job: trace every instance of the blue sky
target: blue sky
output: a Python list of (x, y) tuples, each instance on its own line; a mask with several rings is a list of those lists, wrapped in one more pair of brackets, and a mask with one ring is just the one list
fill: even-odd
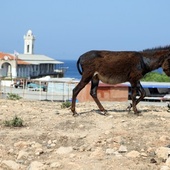
[(43, 54), (56, 59), (76, 59), (84, 52), (95, 49), (97, 50), (130, 51), (134, 50), (136, 51), (159, 46), (170, 45), (170, 15), (169, 10), (170, 4), (170, 0), (116, 0), (79, 0), (31, 0), (27, 1), (21, 0), (6, 0), (0, 3), (1, 8), (0, 13), (1, 28), (0, 29), (0, 51), (4, 52), (13, 53), (15, 49), (18, 53), (23, 53), (24, 45), (23, 37), (29, 29), (31, 29), (36, 38), (35, 45), (35, 54)]

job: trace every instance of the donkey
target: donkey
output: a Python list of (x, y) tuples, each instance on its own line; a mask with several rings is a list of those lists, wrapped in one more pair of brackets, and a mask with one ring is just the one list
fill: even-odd
[[(107, 111), (104, 108), (100, 102), (97, 97), (97, 90), (99, 81), (109, 84), (116, 84), (126, 82), (130, 82), (132, 91), (131, 98), (133, 103), (128, 107), (129, 109), (133, 108), (134, 114), (139, 115), (136, 105), (144, 98), (146, 94), (140, 82), (140, 80), (145, 74), (161, 67), (168, 77), (170, 74), (170, 50), (161, 50), (136, 52), (134, 51), (101, 51), (94, 50), (87, 52), (80, 56), (77, 62), (77, 68), (82, 77), (80, 81), (77, 86), (73, 90), (71, 110), (73, 112), (73, 116), (77, 115), (75, 108), (76, 97), (83, 88), (91, 81), (91, 87), (90, 94), (98, 106), (101, 112), (105, 115)], [(138, 93), (141, 96), (137, 99), (135, 98)]]

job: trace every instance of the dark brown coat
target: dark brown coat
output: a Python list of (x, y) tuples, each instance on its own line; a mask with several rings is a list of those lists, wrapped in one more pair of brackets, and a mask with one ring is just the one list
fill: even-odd
[[(165, 73), (170, 76), (170, 50), (159, 50), (161, 51), (147, 52), (143, 52), (125, 51), (121, 52), (107, 51), (90, 51), (80, 56), (77, 62), (77, 66), (78, 70), (82, 76), (80, 81), (77, 86), (73, 89), (72, 104), (71, 110), (72, 110), (74, 116), (78, 113), (75, 110), (75, 104), (76, 98), (78, 94), (85, 86), (87, 84), (91, 81), (91, 89), (90, 93), (100, 110), (106, 112), (106, 111), (101, 104), (97, 97), (97, 88), (100, 79), (103, 83), (114, 84), (126, 82), (130, 82), (132, 89), (132, 103), (130, 107), (133, 107), (134, 114), (138, 114), (136, 106), (145, 96), (145, 92), (139, 81), (145, 74), (154, 70), (160, 67), (162, 67)], [(136, 94), (139, 93), (140, 95), (139, 99), (136, 99)]]

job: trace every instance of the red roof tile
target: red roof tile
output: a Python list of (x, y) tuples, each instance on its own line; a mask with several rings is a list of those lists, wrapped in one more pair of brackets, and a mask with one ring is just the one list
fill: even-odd
[[(15, 56), (7, 53), (0, 52), (0, 60), (4, 59), (4, 61), (6, 57), (7, 59), (8, 60), (15, 60), (16, 59)], [(28, 65), (31, 64), (20, 59), (17, 59), (17, 64), (22, 65)]]

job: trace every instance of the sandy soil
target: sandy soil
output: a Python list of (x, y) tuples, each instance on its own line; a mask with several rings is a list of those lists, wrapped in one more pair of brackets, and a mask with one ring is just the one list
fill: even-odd
[[(77, 117), (73, 117), (70, 109), (61, 109), (61, 103), (44, 101), (29, 101), (23, 100), (15, 101), (0, 99), (1, 110), (0, 113), (0, 170), (15, 169), (42, 170), (40, 169), (86, 170), (155, 170), (160, 169), (164, 166), (168, 167), (166, 160), (157, 156), (156, 151), (159, 147), (170, 147), (170, 114), (167, 110), (167, 106), (158, 106), (139, 104), (138, 108), (142, 111), (142, 116), (136, 116), (132, 113), (126, 113), (127, 103), (104, 102), (103, 104), (108, 111), (108, 115), (106, 116), (100, 115), (94, 102), (77, 104), (77, 111), (82, 114)], [(17, 128), (4, 126), (4, 121), (14, 118), (14, 116), (20, 117), (24, 122), (24, 127)]]

